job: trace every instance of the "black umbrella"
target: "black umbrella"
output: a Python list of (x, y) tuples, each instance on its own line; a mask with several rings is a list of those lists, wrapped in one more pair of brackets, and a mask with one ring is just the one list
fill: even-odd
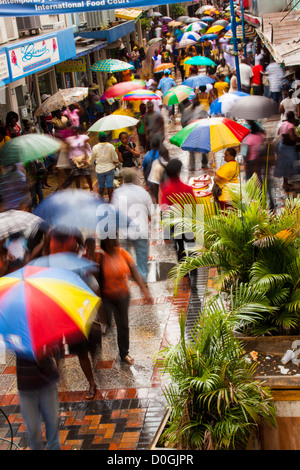
[(273, 100), (262, 96), (256, 96), (250, 95), (242, 98), (234, 104), (230, 111), (230, 116), (233, 118), (249, 120), (254, 120), (266, 118), (270, 117), (278, 113), (279, 107), (277, 103)]

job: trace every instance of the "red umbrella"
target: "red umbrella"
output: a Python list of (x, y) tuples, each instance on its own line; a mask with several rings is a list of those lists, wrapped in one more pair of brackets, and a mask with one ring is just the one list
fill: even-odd
[(144, 88), (145, 84), (141, 81), (133, 80), (134, 81), (129, 81), (118, 83), (110, 87), (103, 95), (105, 99), (108, 98), (112, 98), (122, 96), (128, 93), (135, 90)]

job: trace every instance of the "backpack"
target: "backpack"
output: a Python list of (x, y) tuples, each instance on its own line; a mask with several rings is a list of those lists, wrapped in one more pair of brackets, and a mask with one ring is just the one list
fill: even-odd
[(27, 167), (30, 173), (34, 176), (42, 176), (45, 172), (45, 164), (43, 160), (44, 159), (38, 159), (28, 162)]

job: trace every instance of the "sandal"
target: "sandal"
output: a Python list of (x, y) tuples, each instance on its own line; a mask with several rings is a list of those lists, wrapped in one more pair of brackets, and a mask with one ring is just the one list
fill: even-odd
[(128, 364), (129, 365), (133, 365), (134, 363), (134, 359), (128, 355), (126, 355), (126, 356), (122, 358), (122, 361)]
[(95, 397), (97, 390), (96, 384), (92, 390), (91, 392), (91, 386), (90, 389), (86, 394), (85, 397), (86, 400), (93, 400)]

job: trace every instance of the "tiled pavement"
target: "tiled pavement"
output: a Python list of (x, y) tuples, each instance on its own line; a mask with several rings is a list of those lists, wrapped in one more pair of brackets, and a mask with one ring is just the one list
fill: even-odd
[[(150, 242), (150, 251), (149, 262), (152, 274), (149, 286), (154, 298), (154, 305), (145, 305), (136, 284), (132, 283), (131, 288), (130, 323), (130, 353), (135, 359), (135, 364), (130, 367), (121, 363), (118, 358), (115, 326), (103, 337), (102, 347), (97, 354), (94, 364), (95, 379), (98, 386), (98, 391), (93, 401), (86, 400), (85, 395), (88, 385), (79, 365), (77, 357), (67, 356), (60, 367), (62, 381), (59, 386), (60, 412), (60, 436), (63, 450), (146, 450), (151, 445), (165, 412), (165, 401), (162, 390), (162, 383), (154, 365), (154, 356), (157, 351), (169, 342), (174, 344), (179, 338), (178, 316), (182, 311), (186, 312), (189, 306), (188, 321), (196, 314), (207, 289), (208, 295), (213, 287), (214, 270), (201, 271), (195, 291), (191, 292), (189, 284), (186, 278), (181, 284), (178, 295), (174, 298), (172, 285), (165, 275), (171, 266), (176, 262), (175, 253), (171, 244), (167, 244), (160, 238)], [(5, 358), (0, 363), (0, 450), (11, 448), (10, 440), (13, 434), (13, 449), (28, 449), (26, 433), (20, 412), (15, 375), (15, 357), (7, 353)], [(182, 180), (188, 181), (190, 175), (187, 169), (188, 153), (169, 145), (171, 157), (180, 157), (183, 162)], [(286, 196), (280, 189), (278, 182), (275, 186), (276, 203), (280, 207)], [(176, 124), (168, 125), (167, 143), (171, 136), (181, 128), (178, 118)], [(213, 170), (204, 170), (199, 169), (194, 173), (198, 175), (204, 172), (212, 174)], [(272, 132), (275, 124), (271, 122), (268, 129)], [(162, 231), (157, 224), (157, 232)]]

